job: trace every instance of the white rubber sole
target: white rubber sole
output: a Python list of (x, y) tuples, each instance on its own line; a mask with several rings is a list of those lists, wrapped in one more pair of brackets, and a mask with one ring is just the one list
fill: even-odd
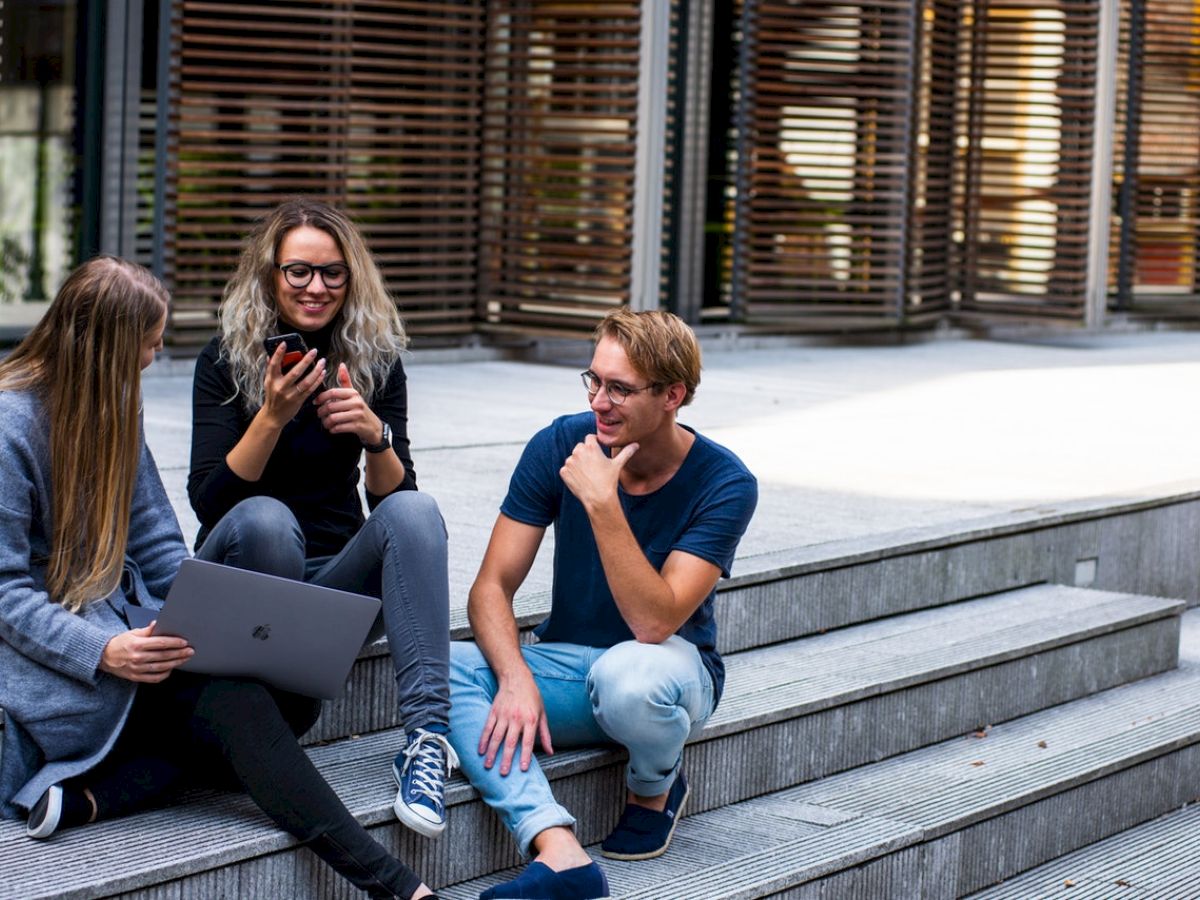
[(427, 838), (437, 838), (442, 834), (445, 828), (445, 821), (436, 824), (430, 822), (411, 810), (402, 801), (399, 792), (393, 804), (393, 811), (398, 820), (410, 829)]
[[(49, 788), (44, 796), (47, 801), (47, 806), (37, 826), (27, 823), (27, 836), (36, 840), (43, 840), (48, 838), (56, 832), (61, 820), (63, 805), (63, 790), (61, 786), (55, 785)], [(35, 811), (41, 806), (40, 799)]]

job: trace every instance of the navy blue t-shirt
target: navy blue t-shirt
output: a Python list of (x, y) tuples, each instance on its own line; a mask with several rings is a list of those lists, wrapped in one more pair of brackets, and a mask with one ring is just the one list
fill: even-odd
[[(535, 629), (540, 639), (605, 648), (634, 638), (613, 600), (585, 509), (560, 479), (559, 470), (576, 445), (595, 430), (594, 414), (587, 412), (558, 418), (529, 441), (514, 472), (501, 512), (510, 518), (535, 527), (555, 526), (555, 547), (551, 615)], [(619, 491), (620, 502), (634, 536), (654, 569), (659, 571), (672, 550), (681, 550), (715, 564), (727, 578), (739, 543), (757, 503), (757, 480), (732, 452), (694, 432), (695, 439), (681, 467), (665, 485), (650, 494), (632, 495)], [(697, 646), (714, 683), (715, 698), (719, 699), (724, 685), (724, 666), (716, 649), (716, 626), (714, 615), (715, 588), (677, 633)]]

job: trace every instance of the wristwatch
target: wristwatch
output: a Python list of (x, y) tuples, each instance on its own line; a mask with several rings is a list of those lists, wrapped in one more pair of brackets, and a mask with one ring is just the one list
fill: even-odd
[(379, 453), (384, 452), (391, 447), (391, 429), (386, 421), (382, 421), (382, 434), (381, 439), (378, 443), (370, 444), (362, 442), (363, 448), (369, 453)]

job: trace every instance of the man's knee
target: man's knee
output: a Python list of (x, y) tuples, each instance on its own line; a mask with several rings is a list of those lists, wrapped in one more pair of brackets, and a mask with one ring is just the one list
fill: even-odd
[(688, 656), (692, 649), (669, 641), (662, 644), (648, 644), (628, 640), (609, 649), (594, 664), (588, 675), (588, 689), (595, 716), (607, 733), (618, 739), (624, 732), (638, 732), (641, 728), (659, 723), (677, 707), (686, 707), (693, 691), (688, 687), (697, 680), (697, 666)]
[(588, 690), (597, 719), (618, 722), (622, 720), (643, 718), (648, 708), (657, 702), (662, 702), (663, 682), (661, 667), (657, 664), (657, 645), (644, 644), (634, 641), (627, 641), (612, 647), (599, 657), (589, 672), (587, 682)]

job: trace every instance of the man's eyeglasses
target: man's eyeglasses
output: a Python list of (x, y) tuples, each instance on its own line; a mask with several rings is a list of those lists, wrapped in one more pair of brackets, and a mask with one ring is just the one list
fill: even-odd
[(283, 273), (288, 284), (293, 288), (300, 289), (307, 287), (312, 280), (315, 273), (319, 273), (326, 289), (338, 289), (347, 283), (350, 273), (349, 267), (343, 263), (334, 263), (326, 265), (317, 265), (300, 262), (295, 262), (277, 266)]
[(622, 405), (630, 395), (653, 389), (659, 385), (652, 384), (639, 388), (631, 388), (619, 382), (604, 382), (591, 369), (580, 373), (583, 384), (591, 400), (603, 387), (609, 401), (616, 406)]

